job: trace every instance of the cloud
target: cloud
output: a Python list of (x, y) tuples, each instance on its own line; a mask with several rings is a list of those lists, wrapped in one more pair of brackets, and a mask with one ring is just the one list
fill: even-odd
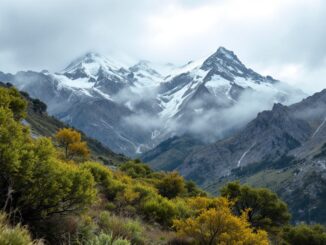
[(123, 1), (109, 0), (82, 1), (78, 0), (24, 0), (20, 1), (0, 0), (0, 70), (12, 72), (23, 69), (41, 70), (45, 68), (54, 71), (60, 70), (75, 57), (89, 50), (94, 50), (111, 57), (124, 60), (131, 63), (139, 59), (146, 59), (158, 62), (174, 62), (179, 64), (208, 55), (216, 50), (218, 46), (224, 46), (235, 51), (245, 64), (262, 73), (269, 71), (272, 76), (313, 92), (324, 86), (326, 49), (324, 42), (326, 35), (326, 2), (321, 0), (247, 0), (205, 0), (201, 1), (189, 0), (127, 0)]
[(243, 127), (257, 115), (260, 111), (272, 109), (272, 107), (275, 102), (276, 94), (272, 92), (255, 91), (251, 90), (245, 90), (238, 100), (238, 103), (224, 109), (216, 109), (212, 108), (207, 111), (199, 112), (198, 115), (193, 117), (191, 121), (188, 122), (189, 126), (186, 130), (183, 125), (178, 125), (179, 131), (183, 129), (200, 138), (201, 140), (212, 143), (219, 139), (229, 136)]

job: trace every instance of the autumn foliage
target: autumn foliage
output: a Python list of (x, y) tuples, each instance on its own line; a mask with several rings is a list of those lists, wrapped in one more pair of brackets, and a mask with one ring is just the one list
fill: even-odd
[(194, 205), (198, 204), (197, 209), (194, 215), (186, 219), (176, 219), (174, 222), (174, 226), (180, 235), (192, 238), (194, 244), (207, 245), (227, 244), (268, 245), (268, 237), (266, 232), (262, 230), (254, 231), (250, 226), (247, 219), (247, 213), (245, 212), (239, 217), (234, 215), (231, 210), (231, 205), (227, 199), (223, 198), (217, 198), (213, 200), (209, 200), (208, 198), (196, 198), (191, 200)]
[(67, 160), (75, 159), (77, 158), (86, 159), (89, 155), (90, 153), (88, 148), (86, 142), (81, 141), (81, 134), (78, 132), (70, 128), (64, 128), (59, 130), (55, 136), (55, 137), (58, 142), (60, 147), (64, 148), (64, 158)]

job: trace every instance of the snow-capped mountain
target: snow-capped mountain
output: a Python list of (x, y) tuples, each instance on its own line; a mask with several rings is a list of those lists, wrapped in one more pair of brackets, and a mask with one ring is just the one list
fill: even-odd
[(115, 151), (131, 155), (140, 153), (153, 147), (162, 141), (174, 135), (188, 133), (213, 141), (241, 127), (263, 109), (270, 109), (275, 102), (290, 103), (302, 98), (304, 94), (269, 76), (265, 77), (244, 66), (234, 53), (224, 48), (219, 48), (212, 56), (190, 62), (180, 67), (169, 65), (158, 66), (148, 61), (141, 61), (130, 67), (95, 53), (88, 53), (72, 62), (62, 71), (57, 73), (28, 71), (15, 73), (16, 75), (0, 73), (0, 80), (12, 83), (20, 89), (27, 91), (30, 95), (46, 102), (51, 114), (94, 137)]

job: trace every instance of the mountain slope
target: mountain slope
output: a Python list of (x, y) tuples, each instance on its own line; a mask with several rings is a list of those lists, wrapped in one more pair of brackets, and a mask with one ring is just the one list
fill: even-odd
[(145, 162), (149, 164), (152, 168), (161, 170), (170, 171), (174, 170), (181, 164), (182, 164), (185, 159), (191, 152), (196, 150), (204, 145), (201, 141), (187, 135), (181, 136), (175, 136), (168, 139), (164, 141), (157, 146), (153, 149), (141, 155), (141, 159)]
[[(52, 116), (49, 116), (46, 111), (47, 107), (43, 102), (37, 99), (33, 99), (25, 92), (20, 92), (28, 102), (27, 118), (24, 121), (24, 123), (30, 126), (33, 137), (38, 137), (42, 136), (47, 137), (53, 137), (58, 130), (70, 126), (60, 121)], [(126, 161), (128, 158), (121, 154), (117, 154), (115, 153), (98, 141), (85, 135), (81, 130), (82, 140), (87, 142), (87, 144), (91, 152), (91, 159), (102, 162), (108, 165), (115, 165)], [(4, 86), (6, 87), (11, 85), (0, 82), (0, 86)]]
[(263, 161), (274, 161), (288, 154), (293, 155), (297, 158), (303, 158), (308, 157), (309, 153), (320, 146), (322, 137), (318, 138), (324, 134), (324, 120), (326, 113), (326, 90), (325, 90), (306, 99), (301, 102), (287, 107), (276, 103), (271, 111), (264, 111), (258, 114), (256, 118), (248, 124), (245, 128), (235, 135), (231, 137), (209, 145), (192, 154), (185, 159), (184, 163), (178, 170), (185, 176), (190, 178), (199, 175), (208, 180), (229, 175), (232, 169), (243, 167), (250, 164)]
[[(170, 65), (158, 66), (148, 61), (142, 61), (130, 67), (95, 53), (88, 53), (75, 60), (62, 71), (57, 73), (28, 71), (11, 74), (0, 73), (0, 79), (7, 82), (11, 82), (21, 90), (28, 92), (34, 98), (39, 98), (47, 104), (49, 113), (59, 119), (87, 133), (115, 151), (134, 156), (151, 149), (166, 139), (172, 136), (178, 136), (186, 134), (201, 138), (206, 142), (212, 142), (238, 131), (261, 110), (270, 108), (274, 102), (290, 103), (302, 97), (303, 93), (292, 88), (268, 76), (264, 77), (243, 65), (234, 53), (224, 48), (219, 48), (215, 53), (206, 58), (191, 62), (181, 67), (174, 67)], [(244, 106), (249, 109), (245, 112), (240, 108)], [(256, 101), (265, 101), (257, 105)]]

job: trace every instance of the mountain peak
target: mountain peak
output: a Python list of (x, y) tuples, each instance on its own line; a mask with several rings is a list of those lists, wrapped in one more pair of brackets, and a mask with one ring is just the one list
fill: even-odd
[(234, 53), (233, 51), (229, 50), (224, 47), (220, 46), (222, 47), (219, 47), (215, 53), (215, 55), (223, 56), (227, 58), (237, 58), (237, 57)]
[(74, 60), (64, 69), (62, 73), (67, 74), (65, 75), (70, 74), (69, 76), (73, 75), (73, 78), (84, 77), (95, 77), (98, 75), (99, 71), (103, 71), (108, 72), (114, 70), (118, 70), (123, 67), (122, 65), (114, 61), (103, 56), (96, 52), (88, 52), (83, 55), (79, 57)]
[(202, 69), (206, 70), (210, 70), (210, 69), (219, 67), (223, 67), (227, 69), (230, 67), (236, 68), (236, 70), (241, 69), (245, 69), (245, 67), (234, 53), (234, 52), (223, 47), (219, 47), (216, 52), (207, 58), (204, 62), (202, 66)]
[(238, 58), (233, 51), (229, 50), (224, 47), (219, 47), (217, 50), (211, 57), (213, 57), (227, 61), (231, 61), (235, 63), (240, 64), (242, 65), (241, 61)]

